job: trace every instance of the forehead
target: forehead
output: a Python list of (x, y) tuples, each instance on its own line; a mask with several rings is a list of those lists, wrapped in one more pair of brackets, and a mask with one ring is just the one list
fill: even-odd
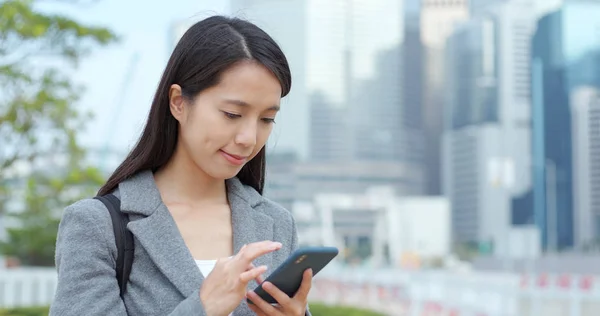
[(251, 106), (266, 109), (279, 105), (282, 91), (280, 83), (273, 73), (264, 66), (256, 62), (247, 61), (236, 64), (224, 71), (221, 75), (219, 83), (213, 88), (221, 100), (236, 100)]

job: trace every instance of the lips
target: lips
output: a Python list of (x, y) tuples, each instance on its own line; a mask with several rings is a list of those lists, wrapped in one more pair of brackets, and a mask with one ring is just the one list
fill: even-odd
[(249, 156), (242, 156), (228, 153), (222, 150), (220, 150), (221, 155), (230, 163), (234, 165), (243, 165), (246, 161), (248, 157)]
[(231, 154), (226, 152), (224, 152), (228, 155), (235, 158), (235, 159), (242, 160), (247, 158), (246, 156), (242, 156)]

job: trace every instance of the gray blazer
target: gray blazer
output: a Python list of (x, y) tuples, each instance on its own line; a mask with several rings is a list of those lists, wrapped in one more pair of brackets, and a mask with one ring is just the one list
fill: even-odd
[[(199, 290), (204, 278), (185, 244), (171, 215), (161, 198), (150, 171), (144, 171), (121, 183), (115, 192), (121, 199), (121, 210), (130, 214), (130, 222), (127, 227), (133, 233), (135, 249), (132, 269), (124, 298), (120, 297), (116, 274), (116, 263), (117, 251), (110, 216), (104, 205), (99, 201), (92, 199), (81, 200), (66, 208), (59, 227), (56, 248), (56, 265), (58, 273), (58, 282), (56, 294), (49, 315), (182, 315), (206, 315), (199, 298)], [(269, 274), (290, 255), (297, 246), (297, 234), (294, 219), (288, 211), (258, 194), (254, 189), (241, 183), (236, 177), (226, 181), (232, 217), (234, 253), (237, 253), (244, 244), (265, 240), (279, 241), (284, 245), (279, 251), (262, 256), (255, 261), (255, 265), (267, 265)], [(243, 300), (232, 315), (237, 316), (255, 315)], [(257, 284), (253, 280), (248, 286), (248, 290), (253, 289)]]

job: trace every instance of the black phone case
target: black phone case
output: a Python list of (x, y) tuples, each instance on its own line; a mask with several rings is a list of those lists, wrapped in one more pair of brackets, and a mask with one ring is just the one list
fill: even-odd
[[(264, 280), (271, 283), (292, 298), (299, 289), (302, 282), (303, 274), (308, 268), (312, 269), (313, 277), (327, 265), (330, 261), (336, 257), (339, 251), (334, 247), (306, 247), (297, 250), (269, 276)], [(254, 290), (263, 300), (274, 305), (277, 301), (262, 288), (262, 283)], [(249, 298), (247, 302), (252, 303)]]

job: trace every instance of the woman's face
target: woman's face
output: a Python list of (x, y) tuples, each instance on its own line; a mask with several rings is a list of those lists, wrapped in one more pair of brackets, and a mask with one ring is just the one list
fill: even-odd
[(170, 111), (180, 124), (178, 146), (187, 159), (209, 176), (216, 179), (227, 179), (236, 176), (244, 165), (258, 154), (265, 144), (272, 130), (275, 118), (278, 113), (282, 90), (279, 81), (267, 68), (256, 62), (246, 61), (235, 64), (223, 73), (218, 84), (201, 92), (192, 100), (187, 100), (181, 96), (181, 88), (177, 85), (172, 85), (170, 93)]

